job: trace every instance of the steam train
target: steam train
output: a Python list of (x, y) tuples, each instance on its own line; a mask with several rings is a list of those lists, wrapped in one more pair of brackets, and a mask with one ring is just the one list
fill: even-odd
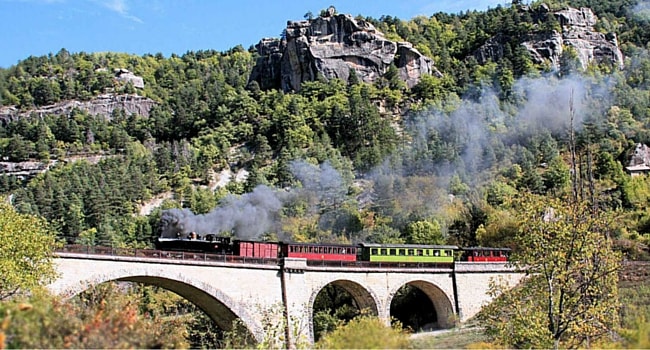
[(510, 248), (469, 247), (463, 248), (452, 245), (381, 244), (363, 243), (356, 245), (340, 244), (269, 242), (233, 239), (210, 234), (203, 236), (192, 233), (183, 238), (157, 238), (155, 244), (157, 250), (198, 252), (256, 258), (303, 258), (309, 261), (363, 262), (382, 263), (452, 264), (456, 260), (475, 262), (507, 262)]

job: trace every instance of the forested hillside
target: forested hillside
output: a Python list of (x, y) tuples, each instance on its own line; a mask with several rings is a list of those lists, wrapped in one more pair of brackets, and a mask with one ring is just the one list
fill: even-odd
[[(492, 284), (495, 301), (478, 319), (492, 344), (501, 348), (647, 347), (648, 287), (623, 289), (619, 300), (617, 272), (622, 260), (650, 260), (650, 54), (650, 2), (633, 0), (512, 1), (511, 5), (456, 14), (438, 13), (409, 19), (356, 17), (353, 24), (365, 30), (354, 39), (366, 48), (378, 37), (382, 48), (403, 46), (408, 49), (375, 67), (362, 59), (334, 62), (331, 71), (290, 72), (291, 84), (283, 84), (285, 69), (273, 50), (304, 33), (312, 21), (337, 14), (332, 7), (279, 30), (283, 37), (257, 47), (177, 53), (167, 57), (157, 53), (138, 56), (115, 52), (95, 53), (60, 51), (39, 57), (29, 57), (0, 72), (0, 196), (8, 202), (0, 206), (0, 240), (8, 257), (0, 260), (0, 346), (44, 348), (53, 347), (250, 347), (244, 330), (221, 331), (188, 302), (150, 286), (122, 287), (103, 286), (66, 304), (30, 290), (54, 276), (52, 267), (53, 231), (60, 243), (149, 249), (168, 224), (223, 235), (285, 241), (355, 243), (359, 242), (445, 244), (512, 248), (511, 261), (529, 269), (525, 282), (512, 289)], [(346, 331), (327, 333), (359, 314), (351, 295), (331, 283), (318, 294), (313, 306), (314, 333), (325, 348), (344, 340)], [(435, 309), (425, 310), (430, 298), (409, 283), (396, 292), (390, 313), (415, 330), (438, 321)], [(386, 336), (404, 345), (403, 334), (389, 332), (374, 318), (359, 318), (349, 324), (357, 340)], [(328, 58), (336, 55), (324, 49), (319, 53)], [(332, 70), (347, 79), (331, 78)]]
[[(160, 232), (162, 209), (185, 208), (188, 216), (206, 214), (236, 200), (249, 200), (254, 196), (241, 196), (262, 187), (281, 202), (281, 207), (263, 214), (269, 219), (260, 230), (268, 237), (317, 242), (400, 242), (500, 246), (509, 244), (518, 224), (509, 200), (527, 192), (556, 198), (577, 191), (603, 211), (616, 212), (619, 218), (613, 231), (619, 247), (632, 257), (645, 257), (650, 236), (650, 181), (646, 175), (632, 177), (625, 170), (638, 144), (650, 144), (650, 59), (646, 46), (650, 36), (649, 19), (633, 0), (601, 1), (575, 0), (536, 2), (454, 14), (438, 13), (406, 20), (392, 17), (364, 18), (391, 40), (409, 42), (420, 52), (432, 58), (442, 76), (423, 76), (414, 87), (408, 88), (392, 68), (372, 85), (351, 77), (348, 81), (320, 79), (304, 83), (298, 93), (264, 89), (248, 80), (259, 55), (254, 48), (235, 47), (225, 52), (207, 51), (137, 56), (120, 53), (71, 53), (64, 49), (43, 57), (27, 57), (14, 66), (0, 70), (0, 109), (14, 113), (0, 125), (0, 148), (5, 162), (38, 161), (50, 169), (33, 176), (0, 175), (0, 189), (20, 212), (44, 217), (65, 242), (126, 247), (147, 247)], [(555, 16), (544, 14), (568, 8), (590, 7), (597, 17), (593, 30), (616, 40), (624, 57), (622, 67), (612, 61), (594, 59), (584, 64), (576, 51), (567, 47), (557, 62), (537, 62), (523, 44), (534, 36), (563, 31)], [(90, 101), (104, 95), (141, 96), (155, 101), (147, 113), (130, 113), (118, 108), (105, 117), (76, 107), (64, 114), (48, 114), (43, 107), (71, 101)], [(140, 215), (139, 207), (160, 194), (172, 192), (174, 196), (148, 215)], [(115, 78), (114, 71), (126, 70), (143, 79), (144, 86)], [(480, 55), (487, 42), (498, 46), (499, 55)], [(236, 227), (218, 227), (226, 234), (238, 234)], [(90, 155), (102, 157), (98, 163), (82, 160)]]

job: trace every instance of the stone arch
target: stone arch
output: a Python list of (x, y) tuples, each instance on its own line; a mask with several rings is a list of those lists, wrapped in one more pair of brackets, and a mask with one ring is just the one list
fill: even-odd
[(432, 303), (436, 313), (437, 319), (437, 328), (441, 329), (445, 329), (454, 327), (456, 317), (454, 312), (452, 300), (450, 298), (440, 287), (431, 282), (420, 280), (413, 280), (401, 285), (395, 287), (388, 296), (387, 311), (390, 316), (390, 309), (392, 301), (396, 293), (402, 286), (407, 285), (417, 288), (425, 294)]
[(373, 291), (354, 281), (345, 279), (338, 279), (324, 283), (313, 289), (309, 299), (308, 311), (309, 323), (309, 330), (311, 339), (314, 339), (313, 311), (316, 298), (321, 291), (328, 285), (333, 285), (341, 288), (350, 294), (358, 306), (360, 310), (368, 310), (373, 315), (382, 316), (379, 314), (380, 308), (380, 304), (379, 300)]
[(112, 281), (125, 281), (155, 285), (173, 292), (193, 303), (203, 311), (221, 328), (227, 330), (231, 329), (232, 321), (239, 318), (259, 343), (264, 339), (264, 332), (261, 326), (244, 307), (219, 290), (208, 284), (187, 278), (183, 275), (170, 273), (162, 269), (153, 270), (136, 268), (137, 269), (124, 269), (112, 271), (111, 273), (95, 274), (84, 280), (78, 280), (59, 288), (59, 294), (69, 298), (99, 284)]
[(316, 297), (324, 287), (330, 284), (341, 288), (350, 294), (361, 310), (366, 309), (373, 315), (379, 315), (379, 300), (373, 292), (360, 284), (350, 280), (340, 279), (336, 280), (330, 281), (321, 285), (317, 288), (314, 288), (309, 300), (309, 311), (312, 312)]

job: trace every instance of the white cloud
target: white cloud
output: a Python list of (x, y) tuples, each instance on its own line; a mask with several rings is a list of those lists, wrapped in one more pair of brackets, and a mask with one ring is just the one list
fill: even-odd
[(129, 13), (129, 9), (126, 0), (96, 0), (96, 2), (107, 8), (112, 11), (117, 13), (121, 16), (125, 18), (139, 23), (144, 23), (141, 19)]

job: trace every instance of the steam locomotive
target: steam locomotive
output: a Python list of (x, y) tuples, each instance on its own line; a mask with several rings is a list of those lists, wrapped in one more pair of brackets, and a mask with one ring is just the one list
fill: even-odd
[(381, 263), (453, 264), (455, 260), (475, 262), (504, 262), (508, 260), (509, 248), (470, 247), (462, 248), (452, 245), (381, 244), (363, 243), (356, 245), (341, 244), (270, 242), (234, 239), (210, 234), (203, 236), (191, 233), (185, 237), (171, 238), (160, 237), (155, 241), (156, 249), (168, 251), (185, 251), (238, 256), (256, 258), (303, 258), (309, 261), (355, 262), (359, 261)]

